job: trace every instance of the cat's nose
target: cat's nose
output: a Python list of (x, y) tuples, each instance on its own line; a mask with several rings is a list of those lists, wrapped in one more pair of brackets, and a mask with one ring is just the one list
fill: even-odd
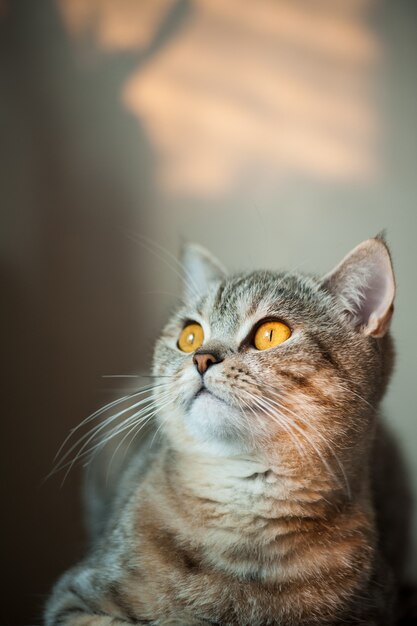
[(197, 369), (202, 376), (210, 366), (219, 363), (223, 360), (218, 354), (209, 352), (196, 352), (193, 357), (193, 361), (197, 368)]

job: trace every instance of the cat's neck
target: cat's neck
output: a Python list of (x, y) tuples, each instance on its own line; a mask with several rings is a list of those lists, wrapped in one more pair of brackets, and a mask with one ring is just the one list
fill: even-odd
[(305, 517), (312, 517), (317, 513), (321, 518), (329, 508), (334, 508), (336, 501), (339, 506), (345, 496), (329, 477), (322, 474), (317, 475), (281, 466), (278, 459), (269, 459), (255, 453), (222, 456), (206, 455), (190, 452), (182, 452), (167, 450), (167, 460), (166, 467), (170, 477), (170, 484), (181, 493), (182, 498), (211, 501), (214, 507), (219, 506), (224, 511), (226, 516), (266, 515), (272, 518), (286, 517), (290, 514)]
[[(192, 544), (198, 555), (216, 567), (244, 576), (260, 575), (265, 580), (286, 582), (292, 571), (304, 565), (302, 554), (319, 540), (328, 546), (324, 570), (328, 565), (327, 558), (331, 560), (341, 553), (343, 558), (350, 558), (343, 546), (349, 544), (344, 534), (353, 532), (362, 535), (370, 523), (365, 499), (352, 501), (345, 496), (340, 497), (327, 480), (275, 469), (254, 456), (204, 457), (200, 455), (175, 453), (167, 448), (164, 461), (160, 467), (164, 475), (154, 476), (160, 489), (163, 480), (163, 511), (171, 511), (169, 522), (172, 532), (182, 547)], [(334, 528), (341, 529), (339, 538), (334, 538), (332, 534)], [(287, 564), (290, 574), (279, 565), (283, 558)], [(317, 566), (316, 555), (311, 561), (312, 569)], [(150, 494), (156, 490), (151, 486)]]

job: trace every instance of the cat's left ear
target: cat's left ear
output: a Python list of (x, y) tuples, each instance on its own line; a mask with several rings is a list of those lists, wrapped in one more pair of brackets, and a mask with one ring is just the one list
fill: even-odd
[(202, 295), (206, 293), (211, 283), (217, 280), (221, 280), (226, 276), (226, 271), (222, 265), (210, 252), (200, 245), (193, 243), (185, 243), (182, 248), (181, 260), (184, 271), (185, 295), (186, 299), (191, 299)]
[(390, 254), (387, 245), (381, 235), (364, 241), (355, 248), (337, 265), (335, 269), (323, 278), (322, 285), (339, 298), (345, 311), (357, 329), (366, 335), (376, 337), (382, 337), (388, 330), (394, 306), (395, 288), (395, 281)]

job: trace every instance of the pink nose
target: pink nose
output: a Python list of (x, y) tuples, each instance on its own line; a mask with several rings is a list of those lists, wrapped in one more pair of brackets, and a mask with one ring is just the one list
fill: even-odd
[(197, 368), (200, 374), (204, 374), (209, 367), (214, 364), (219, 362), (215, 355), (208, 353), (202, 353), (193, 355), (193, 361)]

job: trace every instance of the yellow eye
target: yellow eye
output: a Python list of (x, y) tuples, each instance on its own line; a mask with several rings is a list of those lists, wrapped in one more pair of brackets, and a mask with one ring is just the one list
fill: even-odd
[(197, 323), (193, 323), (187, 325), (182, 331), (179, 337), (178, 342), (178, 346), (180, 350), (187, 353), (192, 352), (198, 349), (203, 344), (204, 338), (204, 334), (203, 329), (201, 325)]
[(260, 325), (255, 334), (254, 341), (254, 346), (259, 350), (265, 350), (276, 346), (287, 340), (291, 335), (291, 330), (286, 324), (276, 321), (269, 321)]

